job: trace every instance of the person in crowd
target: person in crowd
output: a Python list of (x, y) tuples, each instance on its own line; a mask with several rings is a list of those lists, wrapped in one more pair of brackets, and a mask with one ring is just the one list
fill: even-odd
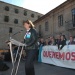
[(55, 41), (54, 37), (52, 37), (51, 42), (50, 46), (51, 45), (55, 45)]
[(45, 40), (45, 45), (48, 45), (48, 39)]
[(65, 36), (61, 35), (61, 39), (59, 43), (58, 44), (58, 49), (61, 50), (66, 44), (66, 40), (65, 42), (64, 37)]
[(50, 36), (49, 39), (48, 45), (51, 45), (51, 42), (52, 36)]
[(61, 40), (61, 36), (59, 35), (57, 35), (57, 37), (55, 41), (55, 45), (58, 45), (59, 44)]
[(75, 36), (73, 36), (74, 42), (75, 40)]
[(68, 45), (74, 45), (75, 43), (74, 39), (71, 35), (70, 37), (70, 43), (69, 41)]
[(67, 36), (63, 35), (65, 41), (67, 41), (66, 37)]
[(41, 55), (42, 47), (45, 46), (45, 42), (43, 38), (41, 38), (43, 37), (39, 38), (38, 44), (38, 48), (37, 55), (38, 62), (41, 62), (41, 57), (40, 59)]
[(40, 46), (44, 46), (45, 44), (44, 39), (42, 38), (40, 38), (39, 44), (39, 48)]

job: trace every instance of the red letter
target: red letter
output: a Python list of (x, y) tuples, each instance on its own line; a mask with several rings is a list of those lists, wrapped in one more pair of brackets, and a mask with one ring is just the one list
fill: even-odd
[(64, 51), (63, 53), (59, 53), (60, 59), (63, 59), (64, 60), (65, 55)]
[(74, 61), (75, 61), (75, 52), (73, 52), (71, 53), (72, 57), (71, 60)]
[(49, 52), (48, 50), (48, 55), (51, 59), (52, 57), (50, 50)]
[(43, 51), (43, 56), (46, 57), (46, 51)]
[(56, 58), (59, 59), (60, 57), (59, 52), (56, 52)]
[(66, 60), (70, 60), (71, 57), (70, 52), (67, 52), (66, 55)]

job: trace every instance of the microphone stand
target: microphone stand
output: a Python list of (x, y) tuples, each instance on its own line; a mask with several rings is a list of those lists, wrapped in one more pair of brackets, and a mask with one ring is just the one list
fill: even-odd
[(21, 30), (15, 33), (10, 36), (10, 35), (9, 33), (10, 39), (13, 39), (11, 38), (19, 33), (22, 33), (20, 32), (24, 30)]

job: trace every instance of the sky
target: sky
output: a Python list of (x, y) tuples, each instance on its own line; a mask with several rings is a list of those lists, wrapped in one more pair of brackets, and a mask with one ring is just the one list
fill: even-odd
[(61, 4), (67, 0), (0, 0), (11, 4), (13, 4), (24, 8), (34, 11), (44, 14), (45, 14), (53, 9)]

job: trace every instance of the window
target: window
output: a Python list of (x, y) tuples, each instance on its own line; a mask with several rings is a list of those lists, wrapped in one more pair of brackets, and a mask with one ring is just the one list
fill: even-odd
[(73, 9), (72, 10), (72, 19), (73, 25), (75, 28), (75, 8)]
[(31, 14), (31, 17), (34, 18), (34, 14)]
[(58, 26), (63, 26), (63, 15), (59, 15), (58, 18)]
[(5, 6), (5, 10), (8, 11), (9, 11), (9, 7), (7, 6)]
[(49, 26), (48, 22), (49, 21), (45, 22), (45, 31), (48, 31), (49, 30)]
[(9, 16), (4, 16), (4, 20), (5, 22), (9, 22)]
[(24, 15), (27, 16), (27, 12), (28, 11), (24, 10)]
[(41, 25), (39, 25), (39, 30), (41, 33)]
[(19, 12), (19, 10), (17, 9), (15, 9), (15, 13), (18, 14)]
[(9, 27), (9, 33), (12, 33), (13, 30), (12, 27)]
[(41, 16), (38, 16), (38, 20), (40, 17)]
[(42, 37), (41, 26), (40, 24), (39, 27), (39, 37)]
[(18, 19), (15, 19), (14, 22), (16, 24), (18, 24)]

